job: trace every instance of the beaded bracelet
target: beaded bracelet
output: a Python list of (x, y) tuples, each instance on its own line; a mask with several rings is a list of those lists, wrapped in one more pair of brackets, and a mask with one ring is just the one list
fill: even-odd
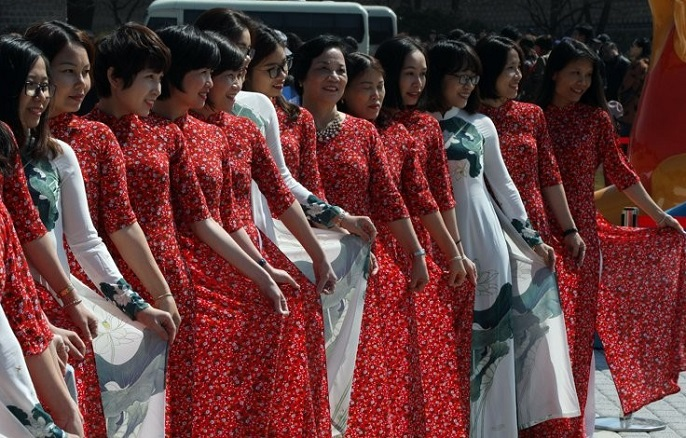
[(68, 307), (77, 305), (82, 303), (82, 299), (81, 298), (77, 298), (77, 299), (71, 301), (67, 303), (63, 303), (63, 304), (62, 308), (64, 309)]
[(267, 263), (266, 259), (262, 258), (260, 258), (257, 262), (260, 267), (265, 268), (267, 264)]

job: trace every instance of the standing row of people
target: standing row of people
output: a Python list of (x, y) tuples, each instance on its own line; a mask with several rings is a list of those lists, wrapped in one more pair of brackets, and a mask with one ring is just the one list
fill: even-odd
[[(195, 26), (173, 26), (156, 32), (130, 23), (101, 39), (94, 51), (85, 34), (61, 22), (32, 26), (25, 35), (0, 38), (0, 76), (9, 83), (0, 119), (6, 122), (5, 174), (14, 191), (2, 201), (27, 213), (7, 217), (7, 242), (15, 242), (10, 224), (20, 231), (28, 261), (57, 259), (50, 263), (36, 262), (34, 277), (47, 283), (40, 306), (31, 280), (7, 285), (5, 295), (24, 293), (32, 312), (22, 312), (15, 301), (2, 300), (28, 363), (48, 347), (52, 332), (45, 318), (78, 331), (88, 341), (98, 331), (66, 278), (70, 271), (171, 343), (167, 376), (167, 434), (171, 436), (481, 436), (587, 436), (588, 430), (592, 336), (602, 306), (600, 235), (615, 236), (613, 249), (624, 244), (627, 231), (597, 224), (592, 194), (593, 175), (598, 163), (657, 224), (682, 232), (647, 231), (649, 236), (673, 252), (632, 244), (668, 267), (684, 264), (683, 230), (650, 199), (618, 150), (600, 87), (596, 55), (579, 43), (565, 41), (553, 50), (547, 65), (541, 107), (516, 102), (523, 58), (516, 44), (506, 38), (488, 37), (474, 46), (443, 40), (427, 51), (407, 36), (385, 41), (374, 56), (350, 52), (340, 39), (323, 35), (305, 43), (290, 60), (277, 33), (232, 10), (212, 9), (200, 16)], [(347, 353), (356, 358), (347, 398), (333, 399), (323, 333), (324, 322), (317, 294), (334, 292), (336, 276), (310, 224), (360, 236), (372, 246), (359, 339)], [(31, 373), (40, 396), (60, 427), (76, 435), (107, 436), (93, 353), (76, 364), (79, 408), (65, 394), (48, 395), (50, 385), (66, 390), (48, 354), (40, 366), (52, 373)], [(278, 218), (312, 259), (314, 282), (310, 282), (279, 246), (273, 226)], [(681, 368), (677, 361), (663, 374), (617, 350), (617, 369), (642, 370), (647, 386), (661, 384), (654, 398), (674, 390), (667, 380)], [(74, 116), (91, 84), (91, 68), (100, 103), (85, 118)], [(668, 351), (679, 351), (682, 322), (674, 311), (661, 331), (673, 330)], [(302, 99), (302, 108), (287, 103), (280, 94), (289, 72)], [(682, 300), (680, 268), (663, 285), (671, 298)], [(634, 347), (619, 323), (607, 340)], [(625, 269), (612, 257), (616, 270), (606, 282), (621, 288)], [(74, 332), (61, 332), (75, 351), (85, 351)], [(55, 238), (39, 249), (31, 246), (48, 228)], [(63, 433), (51, 421), (44, 422), (54, 437)], [(654, 278), (647, 272), (642, 293)], [(652, 315), (659, 310), (645, 306), (643, 314)], [(21, 342), (28, 329), (34, 337)]]

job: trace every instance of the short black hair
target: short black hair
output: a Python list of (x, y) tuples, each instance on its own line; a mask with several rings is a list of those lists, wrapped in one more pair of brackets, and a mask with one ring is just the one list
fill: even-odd
[(408, 36), (397, 36), (381, 43), (377, 49), (375, 56), (381, 64), (385, 72), (385, 80), (386, 94), (382, 104), (385, 109), (402, 109), (405, 107), (399, 85), (401, 72), (408, 55), (416, 51), (421, 53), (426, 58), (426, 53), (422, 45), (412, 38)]
[(321, 35), (305, 42), (294, 55), (291, 73), (294, 78), (294, 85), (297, 91), (301, 96), (303, 92), (302, 83), (305, 79), (314, 59), (319, 56), (324, 52), (332, 48), (336, 48), (340, 50), (344, 56), (348, 53), (348, 46), (339, 36), (328, 35)]
[(120, 78), (124, 81), (124, 88), (131, 86), (137, 74), (147, 68), (160, 73), (165, 73), (170, 66), (171, 56), (168, 48), (152, 30), (138, 23), (130, 22), (119, 27), (115, 31), (99, 40), (96, 46), (96, 52), (93, 73), (95, 86), (98, 96), (102, 98), (110, 97), (112, 93), (107, 73), (109, 69), (113, 67), (113, 76)]
[(156, 31), (162, 41), (170, 50), (172, 62), (170, 67), (162, 82), (162, 90), (159, 100), (165, 100), (171, 96), (171, 86), (183, 92), (182, 83), (185, 75), (191, 71), (206, 68), (214, 70), (220, 63), (220, 53), (215, 42), (202, 31), (193, 25), (178, 25), (167, 27)]

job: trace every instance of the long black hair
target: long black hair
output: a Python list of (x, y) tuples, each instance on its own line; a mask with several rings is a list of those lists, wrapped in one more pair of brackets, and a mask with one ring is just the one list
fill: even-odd
[(599, 68), (600, 60), (598, 56), (585, 44), (575, 40), (569, 39), (565, 39), (554, 47), (550, 54), (547, 62), (541, 87), (541, 91), (536, 103), (543, 108), (545, 108), (552, 103), (555, 91), (555, 83), (553, 76), (567, 66), (570, 62), (581, 59), (586, 59), (592, 62), (593, 67), (593, 71), (591, 84), (579, 101), (591, 106), (597, 107), (609, 112), (606, 99), (603, 90), (602, 81)]
[(92, 41), (86, 32), (78, 29), (70, 24), (56, 20), (38, 23), (30, 27), (25, 32), (24, 37), (38, 47), (48, 59), (52, 61), (58, 53), (68, 45), (71, 44), (79, 45), (85, 49), (90, 63), (93, 65), (95, 49)]
[[(380, 63), (385, 72), (385, 78), (386, 94), (382, 106), (387, 109), (405, 109), (399, 85), (401, 73), (407, 56), (414, 52), (420, 52), (428, 62), (427, 55), (422, 45), (412, 38), (407, 36), (397, 36), (381, 43), (377, 49), (375, 57)], [(423, 89), (420, 98), (420, 103), (425, 95), (425, 89)]]
[(511, 50), (515, 50), (519, 58), (519, 67), (521, 72), (524, 59), (523, 52), (516, 42), (507, 37), (491, 35), (483, 38), (476, 44), (476, 50), (482, 64), (482, 72), (478, 86), (481, 99), (496, 99), (502, 97), (498, 95), (496, 84), (498, 78), (503, 71), (507, 62), (508, 56)]
[(50, 100), (41, 116), (37, 127), (27, 132), (22, 125), (19, 114), (19, 100), (24, 91), (27, 77), (34, 64), (41, 58), (45, 62), (48, 78), (50, 77), (49, 62), (38, 48), (22, 37), (13, 35), (6, 35), (0, 38), (0, 79), (3, 85), (0, 89), (0, 120), (4, 121), (11, 129), (21, 150), (25, 150), (26, 155), (32, 158), (52, 158), (62, 152), (59, 144), (49, 136), (48, 116), (50, 105)]

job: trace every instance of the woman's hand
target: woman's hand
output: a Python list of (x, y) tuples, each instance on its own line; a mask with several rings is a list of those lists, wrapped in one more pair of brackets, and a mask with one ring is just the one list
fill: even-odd
[(459, 256), (450, 259), (448, 263), (448, 285), (451, 287), (456, 287), (462, 285), (467, 275), (467, 273), (463, 263), (463, 259)]
[(366, 242), (370, 243), (376, 238), (377, 231), (373, 223), (369, 217), (365, 216), (352, 216), (344, 213), (340, 221), (340, 227), (355, 235), (359, 236), (361, 238)]
[(330, 264), (326, 258), (324, 258), (318, 262), (313, 262), (313, 265), (316, 282), (316, 289), (318, 293), (330, 294), (334, 292), (336, 281), (337, 283), (337, 278)]
[(564, 242), (565, 246), (572, 258), (576, 260), (577, 266), (581, 266), (585, 257), (586, 249), (586, 245), (577, 231), (564, 237)]
[(284, 315), (288, 315), (290, 312), (288, 308), (287, 301), (286, 297), (278, 286), (274, 281), (269, 281), (268, 283), (259, 286), (261, 293), (268, 299), (272, 302), (274, 310), (279, 314)]
[(158, 309), (166, 312), (170, 314), (177, 332), (179, 328), (182, 320), (174, 298), (171, 293), (167, 293), (159, 298), (154, 300), (154, 306)]
[(473, 286), (477, 286), (478, 276), (476, 266), (472, 260), (466, 257), (463, 260), (463, 265), (467, 273), (467, 279)]
[(175, 325), (171, 315), (167, 312), (150, 306), (144, 309), (140, 310), (135, 314), (136, 320), (155, 333), (170, 344), (172, 344), (175, 338), (177, 330), (177, 326)]
[(370, 261), (369, 259), (370, 267), (370, 275), (374, 275), (378, 273), (379, 268), (378, 261), (376, 257), (373, 253), (374, 252), (370, 252)]
[(548, 245), (544, 243), (536, 244), (532, 249), (541, 257), (542, 257), (546, 265), (551, 271), (555, 272), (555, 254), (553, 248)]
[(684, 233), (683, 227), (681, 225), (675, 218), (668, 214), (664, 212), (664, 216), (656, 222), (659, 228), (669, 227), (674, 229), (682, 233)]
[[(87, 343), (90, 343), (98, 334), (98, 323), (97, 319), (93, 313), (85, 307), (84, 303), (79, 303), (74, 305), (69, 305), (63, 308), (63, 311), (67, 314)], [(67, 298), (67, 304), (71, 298)], [(79, 299), (76, 295), (74, 299)]]
[(411, 275), (409, 286), (409, 290), (418, 292), (422, 290), (428, 284), (429, 278), (428, 270), (426, 265), (425, 256), (414, 256), (412, 260), (412, 264)]
[(68, 353), (71, 358), (77, 360), (83, 360), (86, 352), (86, 346), (76, 332), (58, 327), (50, 323), (49, 327), (55, 336), (55, 338), (59, 338), (61, 339), (55, 342), (55, 346), (58, 357), (64, 353)]
[(264, 268), (272, 279), (279, 285), (288, 285), (298, 289), (300, 288), (299, 284), (291, 277), (289, 273), (284, 270), (278, 269), (274, 267), (267, 263)]

